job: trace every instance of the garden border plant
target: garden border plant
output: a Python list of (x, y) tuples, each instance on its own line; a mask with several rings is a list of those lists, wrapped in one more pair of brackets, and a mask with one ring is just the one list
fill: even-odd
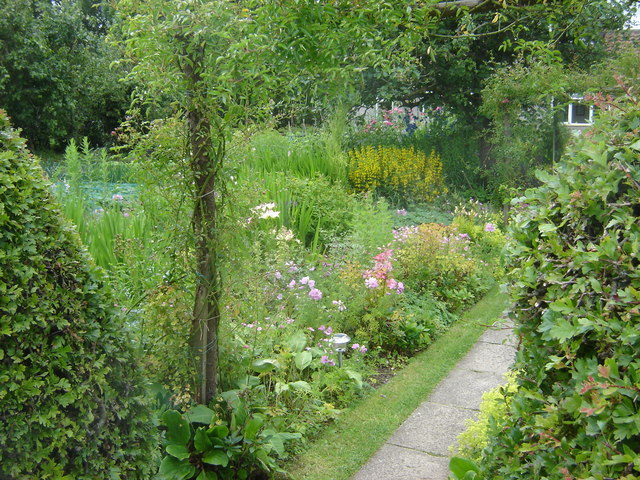
[(495, 286), (490, 292), (426, 350), (415, 357), (395, 377), (372, 394), (346, 411), (308, 447), (307, 451), (285, 466), (289, 478), (297, 480), (346, 480), (352, 476), (431, 392), (473, 345), (488, 325), (494, 323), (507, 305), (507, 297)]

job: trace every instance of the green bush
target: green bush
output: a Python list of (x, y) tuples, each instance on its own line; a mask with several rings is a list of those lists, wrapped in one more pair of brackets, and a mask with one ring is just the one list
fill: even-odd
[(276, 458), (285, 456), (285, 441), (301, 438), (300, 433), (281, 432), (274, 429), (269, 423), (269, 417), (259, 411), (264, 409), (250, 406), (246, 400), (247, 392), (231, 391), (222, 393), (215, 403), (214, 410), (199, 404), (183, 414), (175, 410), (168, 410), (161, 416), (161, 426), (164, 432), (165, 449), (167, 453), (160, 466), (159, 477), (164, 480), (185, 480), (190, 479), (205, 480), (222, 478), (244, 480), (262, 478), (265, 472), (280, 471)]
[[(483, 467), (495, 479), (637, 478), (640, 472), (640, 356), (639, 313), (640, 295), (640, 221), (640, 105), (631, 97), (626, 103), (608, 106), (610, 112), (567, 156), (551, 173), (539, 173), (540, 187), (530, 190), (517, 203), (522, 211), (515, 218), (514, 241), (510, 248), (512, 257), (510, 276), (514, 303), (513, 315), (521, 342), (517, 363), (520, 388), (512, 401), (511, 413), (504, 424), (498, 426), (484, 456)], [(602, 97), (595, 101), (605, 106)]]
[(457, 440), (458, 444), (451, 449), (456, 454), (476, 462), (481, 459), (482, 450), (488, 445), (491, 426), (497, 422), (504, 421), (510, 404), (511, 398), (517, 390), (516, 380), (514, 372), (509, 372), (506, 376), (507, 383), (492, 389), (483, 394), (477, 419), (470, 419), (465, 422), (466, 430), (459, 435)]
[(132, 479), (146, 478), (154, 467), (155, 434), (150, 412), (145, 403), (142, 381), (126, 331), (101, 277), (82, 250), (77, 234), (62, 220), (59, 208), (51, 201), (50, 187), (45, 181), (41, 170), (27, 150), (24, 142), (10, 126), (5, 112), (0, 110), (0, 408), (2, 415), (0, 426), (0, 478)]

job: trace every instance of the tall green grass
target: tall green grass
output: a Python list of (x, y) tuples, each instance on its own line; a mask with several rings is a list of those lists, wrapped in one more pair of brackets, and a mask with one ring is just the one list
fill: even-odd
[(241, 171), (241, 175), (249, 175), (256, 172), (262, 174), (273, 172), (286, 172), (302, 178), (311, 178), (317, 174), (321, 174), (332, 180), (341, 182), (346, 179), (346, 161), (340, 150), (336, 148), (335, 142), (328, 142), (329, 137), (308, 132), (301, 135), (291, 133), (286, 136), (275, 131), (265, 131), (254, 136)]

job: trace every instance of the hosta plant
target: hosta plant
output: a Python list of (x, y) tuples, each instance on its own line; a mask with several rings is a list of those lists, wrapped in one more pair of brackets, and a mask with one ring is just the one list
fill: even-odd
[(269, 426), (267, 416), (260, 412), (257, 407), (250, 407), (240, 392), (231, 391), (222, 393), (212, 409), (204, 405), (198, 405), (183, 413), (173, 410), (166, 410), (161, 417), (161, 427), (164, 432), (165, 454), (159, 469), (160, 478), (167, 480), (186, 480), (190, 479), (203, 480), (247, 480), (265, 478), (265, 473), (278, 470), (277, 457), (285, 455), (284, 442), (302, 437), (299, 433), (279, 432)]

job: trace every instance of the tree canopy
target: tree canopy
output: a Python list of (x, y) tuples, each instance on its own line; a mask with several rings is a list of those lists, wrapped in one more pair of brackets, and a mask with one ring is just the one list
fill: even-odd
[(105, 42), (105, 35), (111, 23), (112, 14), (107, 7), (96, 6), (89, 0), (66, 0), (59, 2), (44, 0), (14, 0), (0, 2), (0, 107), (5, 108), (16, 126), (21, 128), (33, 147), (63, 149), (70, 138), (86, 136), (93, 142), (103, 144), (108, 140), (109, 132), (120, 123), (129, 104), (129, 88), (119, 80), (125, 73), (120, 69), (112, 69), (110, 64), (118, 58), (118, 52)]

